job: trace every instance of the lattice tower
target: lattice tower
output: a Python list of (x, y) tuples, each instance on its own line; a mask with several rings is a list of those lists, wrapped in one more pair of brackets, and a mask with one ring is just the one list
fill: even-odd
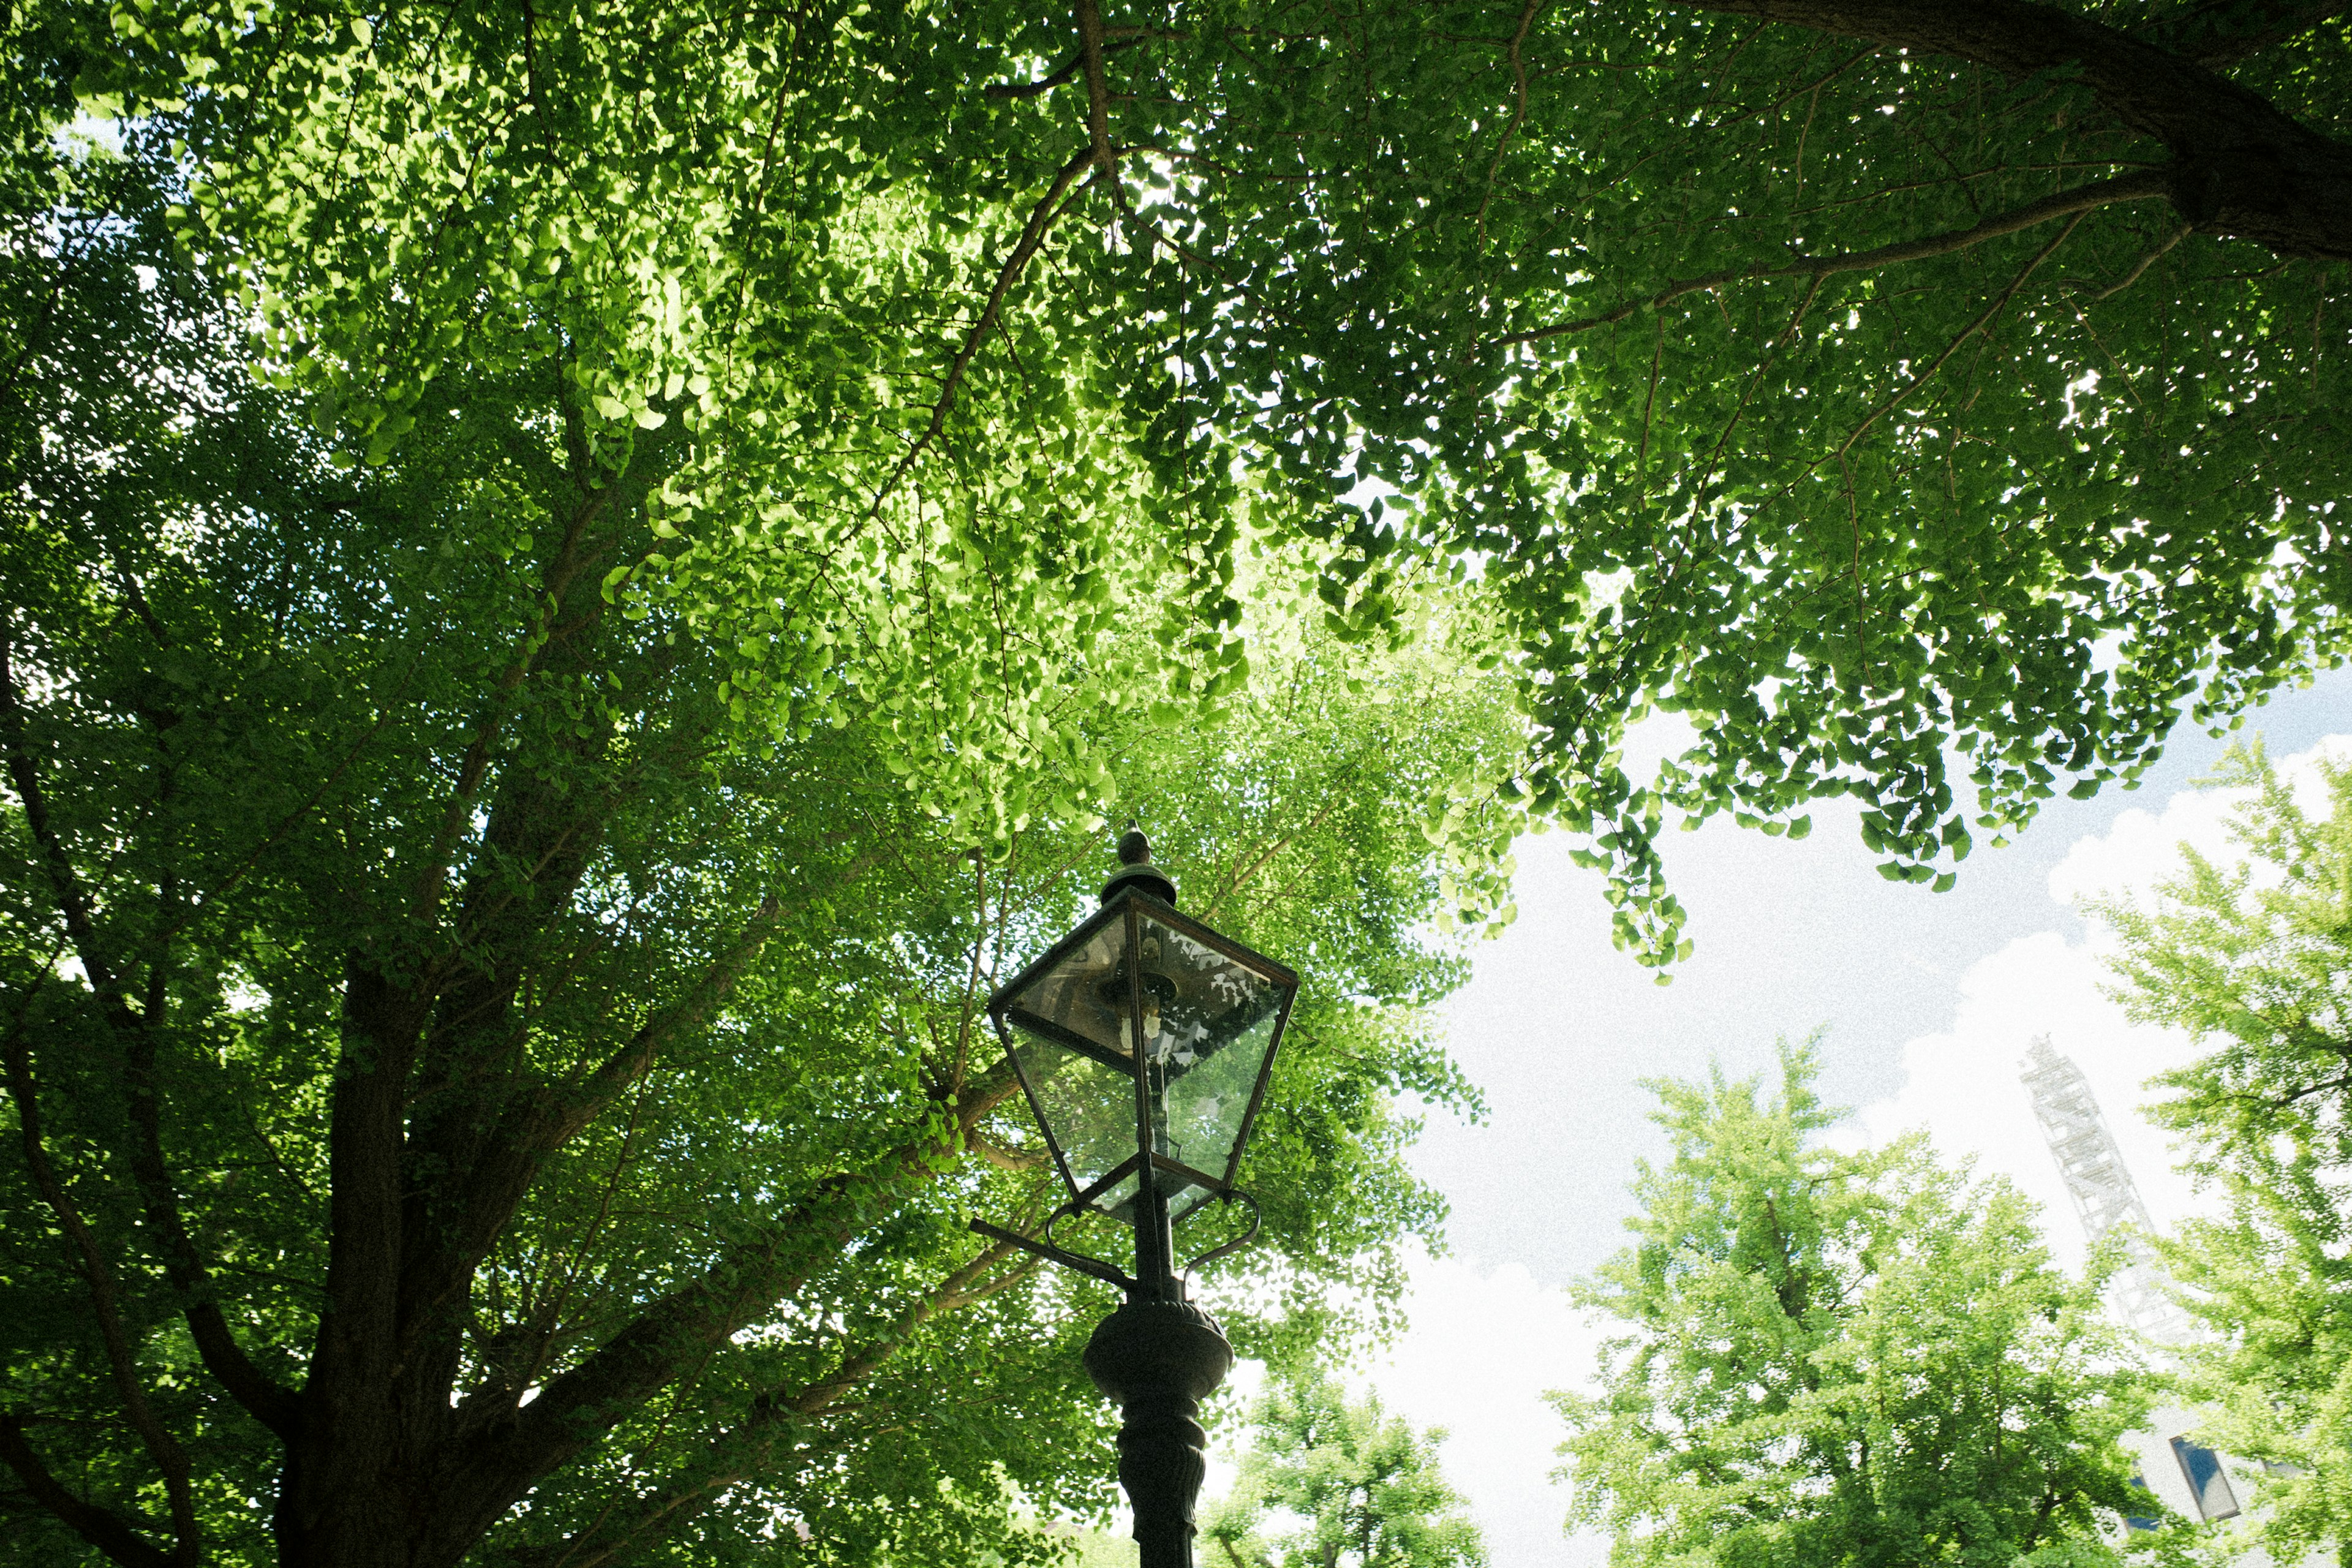
[(2021, 1078), (2030, 1095), (2037, 1120), (2089, 1239), (2095, 1245), (2118, 1226), (2126, 1226), (2126, 1263), (2110, 1282), (2110, 1298), (2132, 1330), (2158, 1343), (2179, 1345), (2194, 1337), (2194, 1325), (2168, 1292), (2166, 1272), (2147, 1243), (2154, 1227), (2084, 1074), (2043, 1036), (2032, 1040)]

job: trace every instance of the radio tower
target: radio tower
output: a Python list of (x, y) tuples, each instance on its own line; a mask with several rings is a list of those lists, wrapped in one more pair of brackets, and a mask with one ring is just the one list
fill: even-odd
[(2149, 1217), (2083, 1073), (2043, 1036), (2033, 1039), (2021, 1073), (2038, 1121), (2090, 1241), (2095, 1245), (2120, 1225), (2133, 1227), (2126, 1238), (2126, 1262), (2110, 1282), (2111, 1297), (2133, 1331), (2158, 1343), (2178, 1347), (2194, 1337), (2194, 1326), (2166, 1289), (2167, 1275), (2145, 1239), (2154, 1233)]

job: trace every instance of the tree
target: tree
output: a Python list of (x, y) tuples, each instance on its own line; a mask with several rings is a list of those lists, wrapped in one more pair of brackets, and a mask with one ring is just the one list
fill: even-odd
[[(1437, 1453), (1444, 1431), (1416, 1432), (1404, 1418), (1385, 1414), (1375, 1392), (1355, 1400), (1325, 1367), (1310, 1365), (1272, 1385), (1254, 1412), (1255, 1440), (1233, 1489), (1202, 1522), (1203, 1547), (1236, 1568), (1480, 1568), (1486, 1562), (1480, 1536), (1461, 1499), (1441, 1472)], [(1266, 1541), (1258, 1531), (1269, 1514), (1297, 1521), (1287, 1532)]]
[(2094, 907), (2117, 932), (2121, 998), (2135, 1017), (2184, 1030), (2211, 1052), (2154, 1082), (2167, 1092), (2147, 1113), (2179, 1136), (2190, 1155), (2186, 1169), (2225, 1200), (2221, 1217), (2189, 1219), (2163, 1247), (2188, 1310), (2212, 1335), (2186, 1348), (2187, 1384), (2213, 1445), (2263, 1462), (2254, 1528), (2277, 1561), (2296, 1561), (2326, 1545), (2352, 1562), (2352, 766), (2318, 764), (2325, 812), (2308, 813), (2258, 742), (2226, 754), (2211, 784), (2246, 791), (2231, 832), (2246, 855), (2226, 868), (2184, 845), (2185, 868), (2144, 909), (2112, 901)]
[(642, 563), (671, 525), (651, 447), (619, 468), (530, 374), (437, 376), (394, 458), (336, 468), (307, 398), (243, 374), (244, 318), (168, 236), (179, 158), (161, 122), (56, 142), (10, 219), (11, 353), (0, 432), (12, 465), (0, 537), (0, 1038), (9, 1155), (0, 1165), (0, 1509), (11, 1563), (590, 1565), (627, 1562), (1041, 1563), (1057, 1549), (1024, 1515), (1098, 1510), (1108, 1494), (1110, 1416), (1078, 1373), (1077, 1348), (1108, 1300), (963, 1229), (972, 1213), (1034, 1224), (1051, 1182), (979, 1009), (992, 984), (1091, 901), (1114, 803), (1154, 828), (1191, 909), (1301, 966), (1309, 981), (1252, 1157), (1268, 1237), (1228, 1319), (1243, 1349), (1279, 1363), (1335, 1333), (1328, 1286), (1370, 1279), (1374, 1314), (1395, 1301), (1402, 1237), (1434, 1230), (1443, 1205), (1405, 1170), (1400, 1093), (1468, 1102), (1417, 1011), (1462, 973), (1430, 919), (1499, 889), (1485, 847), (1509, 826), (1478, 781), (1508, 772), (1523, 744), (1505, 689), (1449, 649), (1444, 618), (1398, 658), (1341, 648), (1281, 612), (1300, 568), (1276, 547), (1255, 558), (1255, 668), (1186, 685), (1200, 661), (1156, 639), (1185, 580), (1154, 542), (1074, 543), (966, 510), (824, 559), (728, 533), (723, 615), (684, 564), (644, 587), (611, 563)]
[(1553, 1394), (1572, 1433), (1565, 1446), (1576, 1520), (1610, 1528), (1614, 1564), (1799, 1564), (2114, 1561), (2105, 1531), (2148, 1508), (2116, 1439), (2144, 1419), (2149, 1396), (2102, 1317), (2100, 1272), (2072, 1281), (2052, 1265), (2027, 1202), (2007, 1184), (1942, 1166), (1917, 1135), (1854, 1153), (1823, 1146), (1817, 1137), (1836, 1120), (1813, 1095), (1811, 1049), (1783, 1049), (1778, 1095), (1763, 1101), (1759, 1080), (1654, 1083), (1674, 1157), (1640, 1173), (1634, 1244), (1609, 1263), (1580, 1294), (1625, 1327), (1605, 1352), (1599, 1395)]
[[(912, 529), (1017, 519), (1057, 539), (1018, 605), (1050, 626), (1106, 534), (1136, 521), (1186, 571), (1187, 689), (1234, 668), (1229, 553), (1237, 490), (1269, 528), (1318, 541), (1327, 611), (1349, 637), (1393, 630), (1399, 588), (1476, 572), (1496, 591), (1492, 653), (1518, 676), (1545, 745), (1515, 788), (1580, 832), (1612, 871), (1622, 940), (1665, 963), (1682, 928), (1654, 839), (1669, 806), (1806, 832), (1811, 798), (1854, 794), (1888, 876), (1942, 882), (1981, 833), (2008, 834), (2052, 794), (2137, 775), (2185, 708), (2210, 724), (2343, 652), (2346, 311), (2328, 308), (2352, 243), (2348, 25), (2332, 4), (2242, 0), (2083, 5), (1748, 0), (1647, 7), (1521, 0), (1317, 6), (1194, 0), (1139, 11), (820, 4), (774, 13), (681, 5), (370, 10), (263, 0), (131, 0), (110, 16), (51, 0), (20, 47), (69, 52), (80, 101), (184, 142), (186, 244), (268, 324), (261, 371), (300, 393), (343, 461), (386, 463), (450, 395), (496, 384), (572, 432), (581, 457), (646, 485), (680, 543), (605, 566), (719, 615), (748, 537), (866, 570)], [(1656, 708), (1684, 714), (1696, 742), (1653, 779), (1623, 772), (1622, 731)], [(1954, 752), (1978, 795), (1956, 800)]]

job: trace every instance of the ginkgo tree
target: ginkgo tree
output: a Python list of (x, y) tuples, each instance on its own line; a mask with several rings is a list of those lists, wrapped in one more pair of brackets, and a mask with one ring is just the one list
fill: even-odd
[[(1251, 1158), (1266, 1233), (1227, 1325), (1244, 1351), (1280, 1363), (1395, 1307), (1405, 1236), (1435, 1233), (1443, 1205), (1405, 1169), (1402, 1095), (1470, 1104), (1419, 1010), (1463, 973), (1433, 917), (1499, 900), (1513, 816), (1492, 790), (1526, 749), (1506, 680), (1479, 669), (1433, 602), (1411, 648), (1351, 650), (1285, 610), (1312, 567), (1274, 539), (1251, 555), (1254, 666), (1178, 638), (1197, 579), (1149, 531), (1058, 537), (1034, 516), (911, 500), (873, 540), (702, 527), (676, 502), (691, 454), (641, 430), (624, 460), (528, 369), (444, 367), (395, 450), (337, 467), (309, 391), (258, 385), (244, 371), (248, 321), (171, 238), (179, 154), (150, 127), (47, 142), (51, 184), (18, 206), (0, 565), (0, 1048), (9, 1152), (0, 1163), (0, 1555), (14, 1563), (371, 1564), (802, 1561), (1045, 1562), (1057, 1548), (1036, 1514), (1097, 1512), (1110, 1494), (1109, 1415), (1078, 1369), (1083, 1333), (1110, 1303), (967, 1231), (972, 1215), (1034, 1226), (1051, 1178), (982, 1010), (992, 985), (1077, 916), (1109, 867), (1108, 810), (1149, 822), (1191, 907), (1310, 976)], [(1114, 468), (1068, 502), (1115, 506), (1139, 481)]]
[(2345, 1004), (2352, 937), (2352, 766), (2323, 756), (2303, 779), (2284, 770), (2257, 744), (2228, 752), (2210, 784), (2241, 792), (2230, 825), (2238, 853), (2211, 858), (2182, 846), (2182, 864), (2143, 900), (2101, 900), (2091, 910), (2113, 927), (2121, 999), (2134, 1017), (2185, 1031), (2202, 1053), (2150, 1085), (2168, 1092), (2147, 1113), (2182, 1141), (2191, 1178), (2219, 1199), (2213, 1212), (2186, 1220), (2163, 1247), (2185, 1308), (2205, 1331), (2183, 1348), (2184, 1384), (2200, 1414), (2203, 1439), (2257, 1463), (2242, 1468), (2256, 1489), (2247, 1526), (2278, 1561), (2352, 1556), (2352, 1026)]
[(1483, 1568), (1486, 1559), (1483, 1540), (1464, 1500), (1440, 1468), (1443, 1430), (1423, 1430), (1384, 1408), (1375, 1391), (1354, 1396), (1326, 1367), (1308, 1365), (1267, 1389), (1254, 1410), (1254, 1443), (1243, 1456), (1234, 1485), (1208, 1511), (1202, 1529), (1204, 1552), (1218, 1568)]
[(2004, 1181), (1944, 1164), (1918, 1133), (1863, 1151), (1834, 1147), (1822, 1135), (1838, 1119), (1816, 1096), (1811, 1048), (1783, 1048), (1776, 1086), (1759, 1079), (1654, 1082), (1671, 1157), (1640, 1167), (1632, 1242), (1580, 1288), (1580, 1300), (1611, 1321), (1593, 1392), (1553, 1394), (1571, 1433), (1564, 1446), (1575, 1521), (1606, 1528), (1615, 1565), (1963, 1562), (2116, 1563), (2131, 1550), (2178, 1562), (2187, 1543), (2179, 1531), (2127, 1537), (2122, 1522), (2152, 1509), (2118, 1440), (2146, 1418), (2155, 1391), (2101, 1310), (2104, 1267), (2073, 1279), (2053, 1267), (2028, 1202)]

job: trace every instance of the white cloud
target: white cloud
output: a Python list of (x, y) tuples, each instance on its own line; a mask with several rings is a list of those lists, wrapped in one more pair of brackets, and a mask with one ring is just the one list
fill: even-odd
[[(2123, 813), (2107, 834), (2079, 839), (2049, 875), (2052, 898), (2065, 904), (2114, 896), (2141, 896), (2179, 868), (2179, 848), (2184, 841), (2204, 855), (2225, 864), (2239, 858), (2243, 851), (2229, 840), (2227, 818), (2247, 792), (2218, 789), (2180, 792), (2172, 796), (2159, 815), (2140, 808)], [(2293, 786), (2297, 804), (2306, 812), (2320, 816), (2327, 810), (2326, 788), (2317, 764), (2324, 759), (2341, 764), (2352, 757), (2352, 735), (2327, 736), (2308, 750), (2274, 761)]]
[[(2168, 1228), (2200, 1203), (2173, 1164), (2178, 1152), (2139, 1110), (2155, 1098), (2147, 1080), (2200, 1055), (2200, 1048), (2179, 1033), (2131, 1023), (2108, 992), (2114, 979), (2105, 964), (2113, 939), (2094, 921), (2085, 940), (2070, 942), (2053, 930), (2019, 938), (1968, 968), (1960, 982), (1961, 999), (1948, 1030), (1910, 1041), (1905, 1047), (1906, 1083), (1895, 1096), (1864, 1108), (1848, 1135), (1874, 1142), (1908, 1129), (1924, 1128), (1946, 1154), (1976, 1156), (1981, 1170), (2004, 1173), (2044, 1206), (2047, 1229), (2062, 1258), (2079, 1260), (2084, 1240), (2068, 1196), (2039, 1133), (2019, 1077), (2019, 1062), (2032, 1037), (2044, 1033), (2086, 1076), (2156, 1225)], [(2226, 828), (2236, 792), (2182, 791), (2158, 811), (2128, 810), (2105, 833), (2079, 838), (2049, 874), (2050, 897), (2061, 907), (2095, 897), (2145, 901), (2157, 884), (2178, 873), (2183, 842), (2225, 865), (2241, 857)], [(2280, 762), (2307, 809), (2323, 804), (2316, 759), (2352, 752), (2352, 737), (2338, 736)]]
[(2084, 1240), (2019, 1079), (2021, 1059), (2032, 1037), (2044, 1034), (2084, 1071), (2157, 1225), (2176, 1223), (2193, 1200), (2185, 1182), (2173, 1172), (2169, 1143), (2137, 1110), (2149, 1099), (2146, 1080), (2195, 1054), (2185, 1038), (2131, 1023), (2103, 990), (2108, 980), (2096, 942), (2070, 942), (2054, 931), (2018, 939), (1967, 969), (1960, 982), (1961, 999), (1948, 1030), (1913, 1040), (1905, 1048), (1906, 1082), (1897, 1095), (1863, 1109), (1849, 1134), (1856, 1142), (1877, 1142), (1921, 1127), (1948, 1157), (1974, 1156), (1980, 1173), (2004, 1174), (2043, 1206), (2047, 1231), (2061, 1258), (2079, 1262)]

